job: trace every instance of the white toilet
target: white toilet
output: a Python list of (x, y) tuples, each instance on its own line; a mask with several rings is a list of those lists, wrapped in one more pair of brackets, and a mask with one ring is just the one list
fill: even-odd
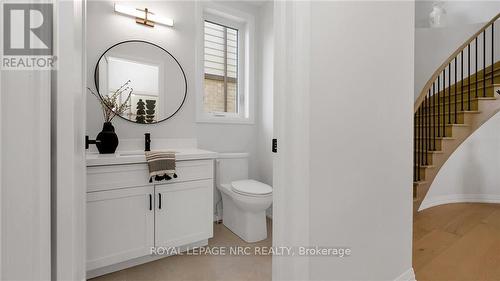
[(254, 180), (248, 179), (248, 153), (218, 153), (216, 169), (216, 181), (217, 187), (221, 192), (223, 204), (223, 224), (234, 233), (247, 242), (256, 242), (267, 238), (266, 211), (272, 204), (272, 187), (268, 185)]

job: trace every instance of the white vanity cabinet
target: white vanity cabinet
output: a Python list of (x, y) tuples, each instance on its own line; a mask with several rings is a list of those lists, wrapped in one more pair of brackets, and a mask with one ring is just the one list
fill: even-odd
[(154, 186), (142, 186), (129, 188), (87, 193), (87, 269), (90, 270), (143, 256), (148, 255), (154, 245), (154, 219), (153, 198)]
[(190, 159), (176, 162), (176, 172), (178, 177), (173, 180), (150, 183), (146, 163), (133, 163), (96, 165), (95, 159), (87, 168), (87, 273), (92, 272), (88, 277), (93, 277), (159, 258), (151, 255), (151, 247), (177, 247), (206, 245), (208, 238), (213, 237), (213, 189), (214, 179), (213, 154), (208, 154), (209, 159)]
[(212, 211), (207, 211), (212, 209), (212, 200), (206, 200), (213, 197), (212, 180), (205, 180), (185, 182), (170, 184), (155, 185), (155, 191), (157, 202), (157, 209), (155, 213), (155, 246), (172, 247), (193, 243), (213, 236), (212, 228), (213, 218)]

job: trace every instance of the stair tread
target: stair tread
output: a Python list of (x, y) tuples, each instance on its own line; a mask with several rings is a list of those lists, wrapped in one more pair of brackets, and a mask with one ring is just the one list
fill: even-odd
[[(445, 124), (445, 127), (450, 127), (454, 126), (459, 127), (470, 127), (470, 125), (468, 124), (464, 124), (457, 123), (453, 124)], [(438, 127), (443, 127), (443, 123), (438, 123), (440, 124), (435, 123), (434, 126), (436, 127), (440, 126)], [(421, 125), (413, 125), (416, 127), (422, 127), (426, 128), (431, 126)]]
[[(454, 89), (455, 88), (452, 88), (451, 95), (453, 97), (456, 95), (461, 95), (462, 93), (463, 92), (465, 94), (469, 92), (468, 85), (469, 84), (464, 84), (464, 87), (463, 85), (464, 90), (462, 92), (462, 90), (461, 86), (458, 87), (456, 93)], [(440, 89), (439, 96), (443, 98), (443, 93), (446, 97), (450, 96), (448, 94), (448, 88), (446, 88), (446, 92), (441, 91)], [(478, 87), (478, 93), (480, 89), (482, 93), (485, 87), (483, 87), (482, 82), (482, 80), (479, 80)], [(500, 86), (499, 84), (487, 84), (485, 89), (488, 89)], [(475, 83), (473, 83), (470, 88), (470, 92), (475, 92), (476, 86), (475, 88)], [(437, 95), (438, 94), (436, 91), (435, 95)]]
[(414, 181), (413, 184), (415, 185), (419, 185), (427, 183), (427, 181)]
[[(435, 136), (436, 140), (456, 140), (456, 138), (452, 137), (448, 137), (436, 136), (436, 138)], [(423, 137), (415, 137), (418, 139), (433, 139), (432, 135), (431, 137), (421, 138)]]
[[(465, 111), (458, 110), (457, 112), (457, 116), (459, 114), (472, 114), (481, 113), (481, 110), (463, 110)], [(444, 112), (442, 111), (439, 112), (439, 115), (448, 114), (450, 111), (452, 115), (453, 114), (456, 112), (452, 110), (452, 111), (445, 110)], [(438, 112), (436, 111), (434, 112), (427, 112), (427, 114), (436, 115), (438, 115)]]
[[(491, 81), (491, 75), (486, 77), (486, 88), (489, 88), (493, 86), (497, 86), (500, 84), (495, 83), (493, 84), (487, 83)], [(485, 79), (482, 76), (478, 81), (477, 79), (478, 89), (483, 89), (483, 83)], [(467, 80), (467, 77), (464, 77), (464, 86), (463, 84), (464, 89), (469, 87), (469, 83)], [(473, 79), (472, 78), (470, 83), (471, 87), (471, 91), (474, 87), (475, 90), (476, 81)], [(452, 84), (452, 86), (455, 86), (456, 84), (460, 84), (461, 81), (457, 81), (459, 82)], [(500, 77), (500, 74), (496, 74), (495, 77), (496, 78)], [(454, 88), (452, 88), (452, 93), (454, 93)], [(447, 87), (446, 90), (447, 92), (449, 87)], [(457, 87), (461, 89), (461, 86)], [(442, 92), (441, 90), (440, 93)]]
[[(447, 104), (445, 105), (451, 104), (455, 104), (455, 101), (453, 100), (452, 99), (451, 103), (448, 101), (436, 102), (436, 104), (431, 103), (431, 104), (424, 105), (424, 107), (429, 108), (436, 107), (439, 105)], [(498, 98), (494, 96), (492, 97), (488, 97), (488, 96), (486, 97), (471, 97), (470, 101), (488, 100), (495, 100)], [(461, 99), (457, 99), (456, 105), (457, 104), (461, 104)], [(467, 100), (469, 99), (465, 99), (464, 97), (464, 105)], [(463, 110), (461, 110), (456, 111), (459, 112)]]
[[(441, 112), (438, 114), (437, 112), (433, 113), (424, 113), (423, 117), (433, 116), (444, 115), (448, 115), (449, 113), (449, 111), (444, 111), (446, 112)], [(457, 111), (457, 114), (477, 114), (482, 112), (478, 110), (472, 110), (470, 111)], [(451, 115), (454, 115), (455, 112), (453, 111), (452, 110)]]
[(441, 150), (437, 151), (429, 150), (415, 150), (413, 151), (420, 152), (425, 152), (430, 153), (441, 154), (444, 152)]

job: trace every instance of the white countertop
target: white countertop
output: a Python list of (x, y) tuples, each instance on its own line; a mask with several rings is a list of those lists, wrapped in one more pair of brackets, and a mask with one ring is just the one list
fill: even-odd
[[(114, 154), (100, 154), (96, 152), (90, 152), (86, 153), (86, 163), (87, 167), (92, 166), (117, 165), (125, 164), (146, 163), (146, 159), (143, 151), (138, 150), (136, 151), (119, 151)], [(213, 159), (217, 157), (217, 153), (216, 152), (193, 148), (180, 148), (178, 149), (158, 149), (158, 151), (174, 151), (176, 154), (176, 160), (179, 161), (190, 160)]]

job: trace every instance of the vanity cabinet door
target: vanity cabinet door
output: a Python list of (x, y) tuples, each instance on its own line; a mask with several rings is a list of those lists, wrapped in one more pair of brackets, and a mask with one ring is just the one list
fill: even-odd
[(172, 247), (181, 246), (207, 239), (213, 237), (213, 179), (204, 180), (158, 185), (155, 186), (155, 200), (156, 204), (155, 221), (155, 246)]
[(90, 270), (124, 261), (143, 256), (149, 255), (154, 243), (154, 190), (153, 186), (144, 186), (97, 192), (87, 193), (87, 270)]

